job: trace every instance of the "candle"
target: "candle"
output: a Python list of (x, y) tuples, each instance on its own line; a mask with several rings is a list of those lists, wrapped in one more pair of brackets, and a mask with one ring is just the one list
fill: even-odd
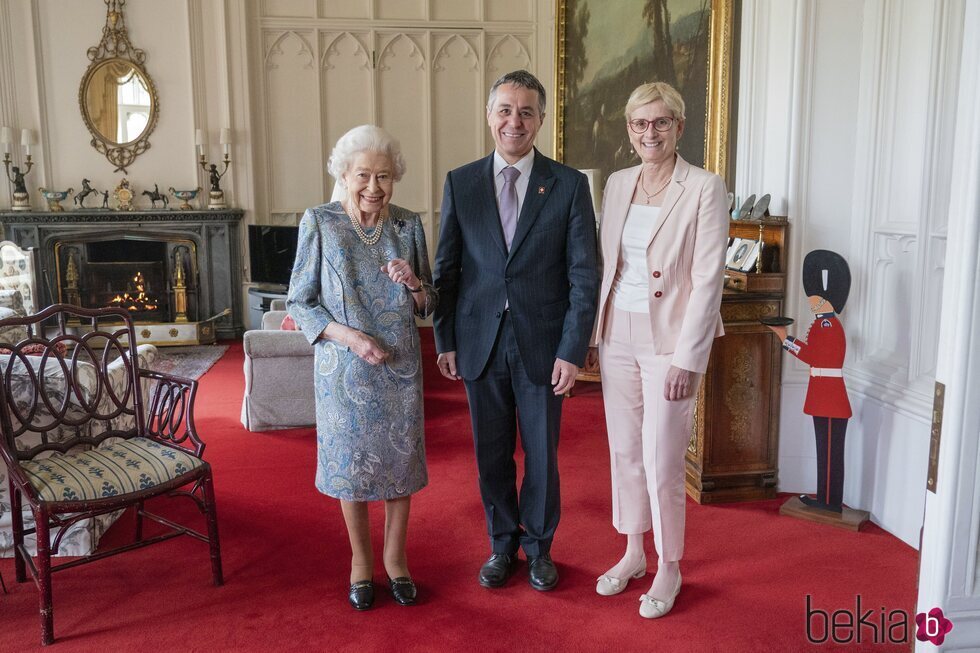
[(220, 133), (220, 142), (223, 146), (223, 150), (224, 154), (227, 158), (230, 153), (231, 137), (231, 130), (228, 128), (221, 128)]
[(36, 144), (36, 139), (34, 134), (32, 130), (28, 128), (24, 128), (22, 131), (22, 137), (21, 141), (25, 151), (25, 154), (30, 155), (30, 149), (32, 145)]
[(205, 138), (205, 131), (198, 127), (195, 131), (195, 141), (197, 149), (199, 155), (203, 156), (206, 143)]
[(14, 137), (13, 135), (14, 131), (11, 127), (3, 126), (0, 130), (0, 144), (5, 145), (9, 145), (14, 142)]

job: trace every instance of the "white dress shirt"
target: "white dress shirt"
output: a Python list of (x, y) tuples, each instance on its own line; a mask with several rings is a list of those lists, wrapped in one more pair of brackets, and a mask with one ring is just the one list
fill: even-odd
[[(518, 201), (518, 216), (520, 216), (528, 186), (530, 173), (533, 167), (534, 153), (533, 147), (530, 152), (513, 165), (520, 173), (515, 183)], [(504, 182), (504, 178), (501, 172), (504, 168), (512, 165), (505, 161), (501, 155), (495, 150), (493, 161), (493, 170), (495, 190), (495, 196), (499, 207), (501, 194)]]

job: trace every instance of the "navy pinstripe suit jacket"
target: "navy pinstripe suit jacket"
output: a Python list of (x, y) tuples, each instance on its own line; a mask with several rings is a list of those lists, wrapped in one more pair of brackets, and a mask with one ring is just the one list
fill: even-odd
[(596, 313), (599, 280), (595, 217), (587, 180), (582, 173), (549, 159), (535, 149), (534, 161), (511, 249), (507, 252), (496, 201), (493, 174), (493, 154), (447, 173), (442, 204), (440, 237), (433, 276), (440, 299), (433, 321), (437, 352), (456, 351), (457, 372), (466, 380), (476, 379), (486, 367), (508, 300), (519, 351), (529, 378), (536, 384), (550, 385), (555, 358), (583, 365)]

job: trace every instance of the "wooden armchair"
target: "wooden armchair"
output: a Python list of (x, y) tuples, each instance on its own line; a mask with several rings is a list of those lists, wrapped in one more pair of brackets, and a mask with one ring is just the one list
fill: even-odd
[[(194, 428), (193, 409), (198, 382), (139, 368), (133, 322), (123, 309), (85, 309), (68, 305), (54, 305), (34, 315), (1, 320), (0, 326), (26, 326), (27, 338), (15, 343), (0, 343), (0, 381), (0, 454), (8, 466), (17, 582), (25, 582), (29, 571), (39, 590), (42, 644), (54, 642), (51, 573), (185, 534), (209, 544), (213, 584), (223, 583), (211, 467), (202, 458), (205, 445)], [(135, 542), (104, 551), (52, 566), (51, 557), (71, 523), (133, 506), (136, 513)], [(145, 500), (161, 495), (190, 497), (206, 517), (207, 535), (143, 510)], [(143, 536), (144, 516), (168, 528), (162, 535)], [(109, 375), (109, 366), (115, 358), (124, 360), (126, 375)], [(24, 543), (25, 535), (36, 534), (37, 554), (33, 559)], [(34, 515), (34, 528), (25, 529), (22, 512), (25, 503)], [(142, 396), (141, 380), (153, 381), (147, 397)], [(52, 529), (61, 529), (52, 539)]]

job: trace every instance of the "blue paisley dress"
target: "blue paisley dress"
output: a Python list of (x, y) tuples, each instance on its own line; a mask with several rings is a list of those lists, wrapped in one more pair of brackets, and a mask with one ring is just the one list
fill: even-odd
[[(306, 210), (300, 224), (297, 251), (287, 301), (288, 311), (315, 349), (314, 383), (316, 398), (318, 456), (315, 486), (323, 494), (349, 501), (385, 500), (407, 496), (423, 488), (428, 482), (424, 444), (422, 378), (419, 337), (414, 316), (429, 316), (436, 304), (422, 222), (417, 214), (391, 204), (377, 245), (368, 246), (360, 239), (339, 201)], [(381, 365), (370, 365), (345, 346), (318, 336), (332, 320), (368, 334), (390, 355)], [(381, 271), (381, 266), (395, 257), (405, 259), (426, 288), (428, 300), (422, 310), (417, 312), (411, 292)]]

